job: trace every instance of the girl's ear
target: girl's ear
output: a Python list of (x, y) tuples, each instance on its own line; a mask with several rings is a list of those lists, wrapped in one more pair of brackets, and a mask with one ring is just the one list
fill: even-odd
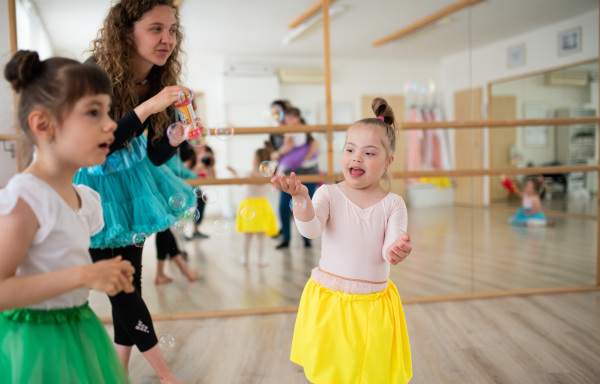
[(36, 138), (43, 141), (51, 141), (54, 139), (55, 131), (55, 125), (52, 118), (45, 112), (41, 110), (33, 110), (28, 117), (29, 127)]
[(387, 163), (385, 167), (385, 171), (387, 171), (389, 166), (393, 163), (394, 158), (393, 154), (392, 156), (390, 156)]

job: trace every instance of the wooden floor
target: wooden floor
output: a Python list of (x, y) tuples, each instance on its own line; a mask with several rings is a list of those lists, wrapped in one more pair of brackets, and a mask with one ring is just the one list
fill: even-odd
[[(414, 376), (410, 384), (547, 384), (551, 383), (594, 384), (600, 383), (600, 292), (521, 297), (426, 304), (414, 304), (404, 305), (411, 346)], [(285, 384), (308, 383), (300, 367), (288, 361), (295, 314), (271, 315), (157, 322), (155, 327), (159, 335), (170, 333), (175, 337), (176, 346), (165, 353), (168, 363), (184, 383), (223, 384), (228, 383)], [(129, 372), (134, 383), (143, 384), (158, 383), (150, 366), (136, 349), (133, 354)]]
[[(392, 267), (391, 277), (403, 298), (508, 290), (590, 285), (595, 285), (597, 221), (581, 218), (555, 217), (556, 226), (551, 228), (529, 228), (508, 226), (508, 218), (514, 211), (505, 209), (488, 209), (447, 206), (409, 209), (409, 230), (414, 248), (410, 257), (400, 265)], [(320, 253), (320, 240), (313, 241), (313, 248), (305, 249), (297, 232), (293, 232), (291, 248), (281, 251), (275, 250), (276, 240), (266, 238), (265, 253), (270, 266), (259, 268), (251, 254), (250, 267), (244, 268), (237, 262), (242, 251), (242, 235), (233, 231), (233, 223), (225, 234), (213, 231), (211, 218), (205, 218), (201, 229), (210, 235), (210, 239), (182, 242), (190, 257), (190, 265), (200, 269), (200, 277), (196, 282), (189, 284), (171, 264), (166, 271), (176, 280), (170, 285), (155, 286), (153, 282), (156, 267), (154, 237), (150, 238), (144, 250), (143, 295), (152, 314), (209, 310), (259, 308), (297, 305), (303, 288), (313, 267), (317, 266)], [(91, 306), (99, 316), (110, 317), (110, 304), (104, 295), (92, 291), (90, 298)]]

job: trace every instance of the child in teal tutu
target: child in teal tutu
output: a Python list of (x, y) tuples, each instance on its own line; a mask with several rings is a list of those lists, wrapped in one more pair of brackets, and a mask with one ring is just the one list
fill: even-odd
[(115, 122), (108, 115), (112, 94), (110, 80), (102, 69), (65, 58), (53, 58), (40, 62), (37, 52), (18, 51), (6, 66), (4, 75), (19, 95), (18, 121), (23, 133), (37, 145), (37, 155), (33, 163), (22, 173), (15, 175), (0, 192), (0, 242), (3, 246), (0, 257), (0, 382), (6, 383), (129, 383), (125, 368), (121, 363), (105, 329), (87, 303), (89, 289), (95, 289), (111, 295), (134, 291), (133, 281), (134, 268), (120, 257), (92, 264), (89, 252), (90, 237), (105, 227), (99, 194), (85, 186), (72, 184), (73, 177), (80, 167), (97, 165), (104, 162), (114, 139)]
[(546, 218), (542, 211), (541, 204), (540, 195), (542, 192), (544, 182), (542, 176), (528, 176), (522, 191), (517, 190), (516, 193), (522, 197), (522, 205), (517, 214), (510, 217), (509, 221), (512, 225), (529, 226), (544, 226), (551, 225)]

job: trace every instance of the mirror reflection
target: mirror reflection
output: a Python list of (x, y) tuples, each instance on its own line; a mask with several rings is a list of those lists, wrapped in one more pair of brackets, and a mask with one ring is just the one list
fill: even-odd
[[(194, 91), (197, 114), (208, 128), (232, 127), (212, 136), (207, 146), (178, 154), (182, 161), (173, 163), (172, 170), (181, 178), (202, 180), (196, 192), (202, 217), (200, 224), (173, 229), (175, 240), (190, 269), (198, 269), (198, 279), (190, 284), (176, 263), (161, 263), (153, 234), (144, 246), (142, 278), (146, 302), (152, 314), (210, 310), (297, 306), (303, 287), (320, 257), (320, 239), (306, 244), (289, 218), (289, 201), (282, 201), (280, 192), (266, 185), (259, 193), (272, 208), (280, 236), (251, 240), (246, 268), (240, 261), (246, 247), (244, 235), (235, 230), (249, 185), (223, 185), (223, 179), (266, 176), (277, 168), (307, 174), (328, 174), (330, 165), (334, 174), (342, 173), (341, 158), (346, 132), (337, 131), (330, 142), (324, 132), (288, 132), (289, 127), (326, 124), (323, 33), (319, 19), (294, 38), (287, 24), (315, 2), (306, 0), (291, 2), (263, 1), (249, 8), (245, 1), (199, 2), (181, 1), (181, 20), (185, 37), (185, 85)], [(406, 1), (377, 1), (339, 0), (331, 14), (332, 123), (348, 125), (371, 114), (370, 103), (375, 96), (384, 96), (396, 112), (396, 120), (408, 123), (558, 117), (598, 116), (598, 29), (598, 3), (588, 1), (552, 2), (553, 12), (541, 17), (531, 2), (485, 2), (460, 10), (434, 24), (376, 47), (373, 43), (454, 3), (450, 0), (435, 0), (416, 5)], [(409, 230), (416, 250), (400, 267), (392, 268), (391, 277), (404, 298), (478, 292), (593, 284), (594, 239), (597, 211), (597, 174), (589, 172), (567, 172), (560, 174), (541, 174), (545, 193), (540, 199), (541, 209), (555, 226), (535, 229), (510, 225), (510, 219), (523, 205), (522, 198), (506, 189), (500, 176), (393, 177), (390, 190), (404, 197), (409, 209)], [(482, 129), (409, 129), (399, 132), (392, 172), (438, 171), (590, 164), (598, 163), (598, 128), (596, 124)], [(70, 1), (18, 0), (19, 48), (39, 50), (42, 56), (61, 55), (84, 60), (111, 2), (103, 0), (81, 4)], [(110, 304), (103, 294), (92, 293), (91, 302), (99, 316), (110, 316)], [(580, 44), (567, 42), (559, 52), (561, 32), (581, 26)], [(280, 127), (277, 133), (245, 134), (245, 127)], [(574, 254), (575, 266), (561, 271), (560, 254)], [(508, 175), (508, 185), (525, 186), (527, 175)], [(266, 145), (270, 152), (268, 159), (255, 156)], [(366, 28), (355, 28), (366, 20), (376, 20)], [(539, 254), (529, 250), (539, 245)]]

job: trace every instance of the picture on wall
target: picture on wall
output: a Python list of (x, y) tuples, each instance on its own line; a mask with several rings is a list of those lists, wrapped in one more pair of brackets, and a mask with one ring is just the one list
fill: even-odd
[(525, 44), (524, 43), (511, 47), (507, 48), (507, 66), (509, 69), (521, 66), (525, 64), (526, 60), (526, 55)]
[(558, 52), (559, 56), (562, 56), (582, 51), (581, 50), (581, 27), (578, 27), (563, 31), (558, 34)]

